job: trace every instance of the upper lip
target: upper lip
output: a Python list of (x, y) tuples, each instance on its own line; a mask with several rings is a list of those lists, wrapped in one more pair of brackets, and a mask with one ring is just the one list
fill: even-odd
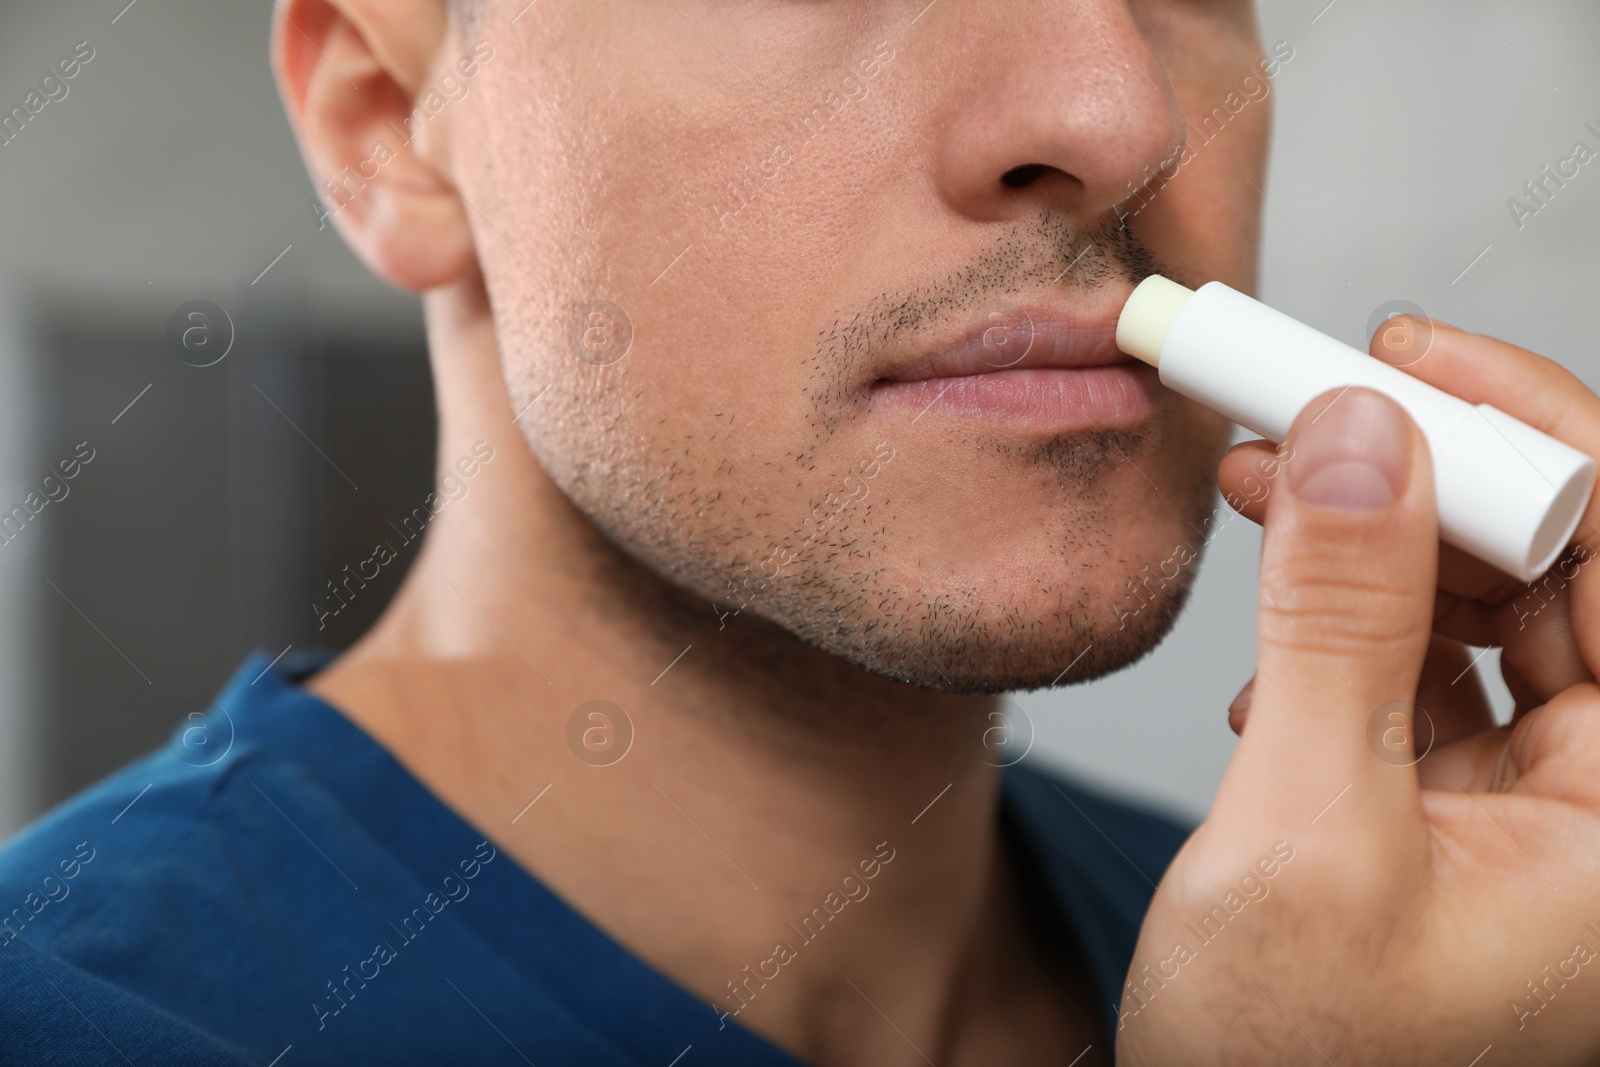
[(881, 372), (878, 380), (904, 382), (975, 375), (1027, 368), (1080, 368), (1104, 366), (1131, 361), (1115, 344), (1116, 317), (1092, 317), (1038, 306), (1018, 306), (990, 324), (981, 322), (968, 326), (935, 345), (911, 351), (904, 361)]

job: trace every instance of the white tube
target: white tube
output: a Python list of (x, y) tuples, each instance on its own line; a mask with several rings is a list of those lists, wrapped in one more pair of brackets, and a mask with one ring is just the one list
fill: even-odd
[(1406, 408), (1426, 437), (1433, 457), (1441, 538), (1526, 583), (1542, 575), (1567, 547), (1589, 501), (1597, 470), (1594, 459), (1486, 404), (1473, 405), (1335, 340), (1216, 281), (1192, 292), (1158, 275), (1142, 281), (1124, 309), (1118, 326), (1118, 345), (1126, 352), (1158, 367), (1162, 383), (1278, 444), (1283, 440), (1297, 414), (1319, 394), (1353, 385), (1381, 391)]

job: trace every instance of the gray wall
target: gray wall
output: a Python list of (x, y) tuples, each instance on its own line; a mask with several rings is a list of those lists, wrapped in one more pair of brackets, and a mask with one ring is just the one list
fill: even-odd
[[(282, 115), (266, 60), (271, 4), (156, 0), (72, 0), (22, 4), (13, 0), (0, 8), (0, 111), (9, 111), (81, 40), (95, 56), (0, 155), (0, 509), (17, 504), (76, 441), (91, 440), (98, 456), (62, 503), (50, 505), (0, 556), (0, 835), (16, 827), (69, 788), (161, 743), (190, 712), (202, 711), (245, 648), (270, 641), (241, 608), (252, 598), (224, 566), (247, 542), (215, 542), (230, 529), (229, 501), (218, 483), (246, 481), (271, 504), (259, 473), (211, 454), (229, 442), (216, 423), (242, 424), (221, 406), (242, 384), (247, 400), (276, 420), (249, 388), (253, 380), (288, 405), (275, 382), (317, 341), (362, 333), (414, 361), (420, 317), (415, 302), (371, 280), (329, 229), (320, 231), (307, 203), (312, 191)], [(288, 333), (290, 342), (245, 345), (210, 372), (191, 371), (165, 352), (163, 324), (171, 310), (193, 299), (213, 300), (262, 332)], [(167, 551), (150, 566), (117, 568), (141, 537)], [(116, 423), (112, 421), (147, 383), (151, 390)], [(298, 422), (310, 427), (316, 413), (289, 406)], [(104, 373), (83, 375), (90, 358)]]
[[(1600, 120), (1600, 11), (1591, 0), (1421, 0), (1403, 5), (1348, 0), (1266, 0), (1261, 13), (1266, 40), (1289, 40), (1297, 53), (1274, 84), (1279, 117), (1267, 209), (1264, 298), (1334, 335), (1360, 344), (1373, 309), (1391, 298), (1411, 299), (1438, 317), (1505, 336), (1562, 360), (1599, 386), (1600, 302), (1593, 298), (1600, 219), (1600, 164), (1590, 167), (1519, 232), (1504, 202)], [(306, 204), (311, 191), (282, 118), (264, 59), (270, 4), (165, 0), (65, 0), (27, 5), (12, 1), (0, 16), (0, 101), (9, 109), (76, 41), (89, 40), (96, 57), (19, 138), (0, 154), (0, 502), (19, 500), (54, 456), (30, 431), (39, 346), (19, 326), (36, 303), (67, 299), (88, 319), (133, 300), (168, 308), (190, 299), (291, 294), (296, 306), (355, 327), (415, 314), (414, 305), (369, 280), (329, 230), (319, 232)], [(1188, 614), (1170, 640), (1138, 668), (1097, 684), (1018, 699), (1037, 733), (1036, 752), (1098, 780), (1197, 813), (1203, 811), (1232, 751), (1223, 709), (1253, 669), (1255, 534), (1241, 519), (1217, 537)], [(0, 552), (0, 833), (36, 811), (42, 794), (30, 776), (30, 739), (38, 735), (38, 614), (46, 594), (35, 547)], [(286, 246), (289, 250), (264, 278), (250, 283)], [(115, 426), (95, 431), (114, 450)], [(194, 707), (174, 706), (173, 723)]]

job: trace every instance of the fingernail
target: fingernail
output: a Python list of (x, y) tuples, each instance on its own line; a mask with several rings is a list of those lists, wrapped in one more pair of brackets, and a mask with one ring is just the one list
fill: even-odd
[(1291, 439), (1293, 452), (1289, 468), (1289, 484), (1294, 493), (1305, 503), (1344, 509), (1379, 509), (1393, 504), (1404, 491), (1409, 475), (1409, 436), (1402, 407), (1388, 397), (1368, 389), (1350, 388), (1337, 395), (1317, 413), (1314, 406), (1302, 414)]
[(1250, 708), (1253, 698), (1253, 692), (1256, 678), (1252, 677), (1233, 700), (1228, 709), (1230, 716), (1246, 711)]

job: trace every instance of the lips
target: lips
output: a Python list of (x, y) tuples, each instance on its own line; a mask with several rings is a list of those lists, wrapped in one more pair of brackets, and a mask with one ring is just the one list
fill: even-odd
[(879, 382), (906, 382), (997, 373), (1025, 369), (1102, 367), (1132, 361), (1115, 346), (1115, 321), (1087, 322), (1062, 315), (1024, 309), (999, 309), (974, 315), (975, 321), (950, 342), (915, 357), (882, 375)]
[(1099, 317), (1075, 314), (1070, 311), (996, 303), (978, 310), (964, 328), (940, 344), (907, 352), (884, 369), (871, 389), (875, 405), (885, 410), (908, 409), (916, 422), (926, 417), (1008, 424), (1027, 431), (1053, 433), (1133, 427), (1154, 415), (1156, 391), (1161, 388), (1153, 369), (1123, 354), (1115, 344), (1115, 314)]

